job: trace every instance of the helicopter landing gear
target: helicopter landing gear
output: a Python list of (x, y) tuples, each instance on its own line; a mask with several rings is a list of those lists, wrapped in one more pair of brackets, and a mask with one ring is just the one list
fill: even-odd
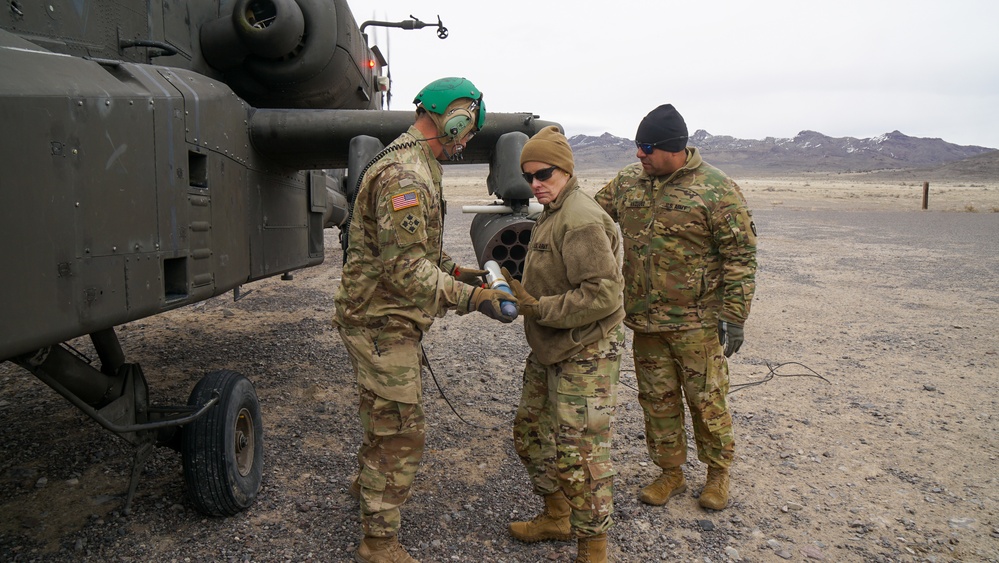
[(252, 383), (239, 373), (227, 369), (208, 373), (193, 389), (188, 405), (202, 404), (217, 393), (219, 397), (219, 403), (204, 415), (183, 428), (180, 448), (183, 461), (183, 472), (189, 496), (198, 510), (206, 514), (218, 516), (232, 516), (249, 507), (253, 502), (261, 484), (263, 465), (263, 430), (259, 403)]

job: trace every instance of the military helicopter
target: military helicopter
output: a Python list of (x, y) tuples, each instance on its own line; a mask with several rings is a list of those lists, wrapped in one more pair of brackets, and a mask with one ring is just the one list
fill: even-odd
[[(325, 229), (345, 225), (358, 169), (413, 122), (413, 111), (385, 110), (391, 91), (386, 59), (357, 24), (345, 0), (218, 0), (139, 3), (111, 0), (11, 0), (0, 20), (0, 117), (8, 134), (0, 136), (0, 261), (7, 267), (0, 284), (0, 361), (10, 361), (30, 372), (107, 430), (135, 447), (125, 510), (130, 508), (144, 463), (156, 445), (180, 451), (187, 490), (196, 508), (207, 515), (233, 515), (251, 506), (260, 487), (263, 463), (263, 436), (260, 408), (252, 382), (232, 370), (211, 371), (196, 384), (186, 405), (154, 405), (141, 366), (127, 361), (115, 327), (229, 292), (237, 298), (244, 284), (323, 263)], [(489, 113), (486, 125), (464, 151), (464, 163), (490, 163), (489, 193), (505, 199), (493, 207), (525, 210), (518, 152), (528, 137), (549, 123), (529, 113)], [(88, 335), (100, 360), (97, 366), (65, 343)], [(365, 23), (413, 30), (435, 26), (411, 17), (410, 21)], [(501, 229), (493, 229), (476, 254), (504, 245)], [(448, 35), (438, 17), (438, 35)]]

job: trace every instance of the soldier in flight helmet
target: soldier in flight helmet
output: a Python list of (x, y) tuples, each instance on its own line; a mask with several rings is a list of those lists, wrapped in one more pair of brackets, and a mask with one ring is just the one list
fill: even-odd
[(483, 270), (458, 266), (442, 249), (443, 212), (441, 160), (459, 158), (466, 143), (486, 121), (481, 92), (465, 78), (444, 78), (427, 85), (416, 98), (417, 110), (414, 124), (371, 160), (361, 172), (349, 226), (349, 238), (333, 321), (348, 352), (357, 378), (360, 416), (364, 437), (358, 452), (358, 474), (349, 491), (359, 502), (364, 536), (353, 558), (362, 563), (415, 562), (398, 541), (401, 518), (400, 509), (408, 498), (423, 455), (425, 440), (425, 423), (421, 389), (422, 337), (435, 319), (451, 309), (462, 315), (475, 311), (507, 324), (517, 317), (504, 315), (499, 302), (514, 300), (508, 293), (482, 286)]
[(414, 99), (417, 109), (417, 116), (426, 113), (437, 127), (438, 137), (442, 143), (445, 157), (450, 160), (459, 160), (465, 145), (484, 124), (486, 119), (486, 111), (482, 94), (470, 81), (464, 78), (448, 77), (433, 81), (421, 90)]

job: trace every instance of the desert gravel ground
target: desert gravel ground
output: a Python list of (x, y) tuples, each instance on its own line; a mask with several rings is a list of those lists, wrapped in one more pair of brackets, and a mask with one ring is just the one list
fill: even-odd
[[(929, 211), (920, 211), (921, 185), (869, 183), (839, 176), (742, 180), (760, 233), (758, 289), (742, 350), (731, 362), (737, 453), (730, 506), (722, 512), (705, 512), (696, 502), (705, 472), (692, 449), (685, 470), (690, 488), (663, 508), (638, 503), (637, 490), (658, 474), (648, 462), (631, 358), (623, 362), (614, 448), (616, 525), (611, 532), (611, 554), (619, 561), (838, 561), (906, 562), (999, 561), (999, 391), (999, 186), (987, 183), (933, 186)], [(263, 409), (266, 451), (263, 487), (254, 506), (233, 518), (208, 518), (196, 513), (185, 495), (179, 454), (159, 448), (148, 463), (131, 515), (121, 513), (132, 453), (122, 440), (105, 432), (40, 382), (10, 362), (0, 366), (0, 561), (348, 561), (360, 538), (357, 506), (347, 494), (360, 438), (353, 377), (346, 353), (330, 323), (341, 257), (335, 231), (328, 232), (326, 264), (296, 273), (292, 282), (272, 279), (249, 285), (237, 303), (228, 295), (120, 327), (120, 337), (129, 360), (142, 364), (156, 403), (185, 402), (195, 382), (210, 369), (235, 369), (253, 380)], [(441, 318), (426, 336), (425, 347), (435, 375), (425, 374), (424, 394), (429, 425), (427, 450), (412, 498), (404, 508), (402, 541), (420, 561), (571, 562), (575, 549), (572, 543), (519, 544), (505, 532), (508, 521), (531, 517), (540, 506), (513, 451), (510, 424), (519, 396), (520, 374), (527, 351), (520, 321), (505, 326), (476, 314)], [(459, 213), (460, 206), (486, 200), (482, 179), (460, 174), (444, 178), (449, 206), (445, 246), (460, 262), (473, 262), (468, 233), (471, 216)], [(604, 181), (597, 174), (582, 184), (591, 192)], [(74, 343), (86, 354), (88, 341)]]

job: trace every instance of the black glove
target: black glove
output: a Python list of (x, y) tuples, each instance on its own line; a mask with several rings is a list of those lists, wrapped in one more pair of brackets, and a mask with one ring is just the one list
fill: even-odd
[(488, 272), (485, 270), (461, 267), (456, 265), (453, 273), (453, 277), (460, 282), (477, 287), (481, 287), (484, 282), (483, 277)]
[(723, 321), (719, 321), (718, 330), (719, 340), (724, 349), (724, 355), (729, 358), (740, 349), (744, 341), (744, 331), (743, 326)]
[(469, 303), (470, 305), (469, 310), (473, 309), (491, 318), (505, 323), (509, 323), (516, 319), (516, 315), (511, 316), (507, 316), (502, 313), (501, 305), (501, 301), (511, 301), (517, 304), (517, 298), (503, 291), (487, 288), (475, 288)]

